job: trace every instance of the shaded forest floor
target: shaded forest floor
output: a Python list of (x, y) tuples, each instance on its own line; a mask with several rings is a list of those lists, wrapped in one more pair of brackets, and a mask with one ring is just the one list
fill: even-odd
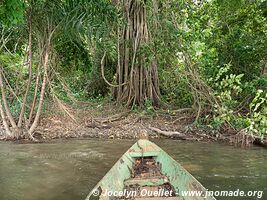
[(200, 141), (212, 142), (216, 141), (235, 144), (238, 143), (249, 143), (250, 138), (245, 138), (241, 137), (232, 130), (229, 129), (217, 130), (207, 127), (200, 127), (194, 124), (195, 117), (190, 111), (190, 109), (183, 109), (168, 111), (159, 110), (157, 111), (143, 111), (137, 110), (129, 111), (123, 107), (119, 107), (109, 103), (80, 103), (73, 107), (65, 105), (60, 105), (52, 104), (43, 115), (34, 137), (41, 141), (45, 141), (60, 138), (85, 138), (134, 139), (138, 138), (138, 133), (145, 131), (148, 133), (150, 138), (167, 138), (183, 140)]
[[(39, 125), (34, 135), (38, 142), (46, 142), (54, 139), (65, 138), (63, 139), (76, 138), (92, 138), (115, 139), (137, 139), (140, 132), (147, 132), (150, 138), (164, 138), (195, 141), (215, 142), (221, 142), (233, 144), (250, 145), (252, 142), (250, 137), (245, 137), (241, 134), (237, 134), (234, 130), (228, 129), (215, 130), (207, 126), (199, 126), (194, 123), (195, 117), (189, 108), (168, 111), (164, 110), (151, 111), (153, 110), (128, 110), (123, 107), (119, 107), (109, 103), (98, 103), (76, 103), (75, 106), (71, 106), (64, 104), (51, 103), (46, 106), (45, 111), (42, 115)], [(267, 147), (267, 137), (261, 145)], [(27, 140), (20, 140), (20, 142), (30, 142)]]

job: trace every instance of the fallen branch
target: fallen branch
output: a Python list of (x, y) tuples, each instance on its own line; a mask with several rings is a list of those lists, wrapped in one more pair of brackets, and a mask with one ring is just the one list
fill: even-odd
[(187, 139), (186, 135), (177, 131), (164, 131), (154, 127), (149, 126), (148, 128), (153, 131), (159, 134), (169, 137), (176, 137), (182, 139)]
[(96, 121), (100, 123), (105, 123), (110, 122), (117, 121), (123, 117), (127, 116), (128, 115), (130, 111), (127, 111), (122, 113), (116, 114), (115, 115), (102, 119), (104, 118), (100, 119), (93, 119)]
[(101, 124), (95, 121), (94, 121), (90, 124), (86, 125), (86, 127), (91, 128), (105, 129), (109, 129), (112, 128), (112, 125), (108, 124)]
[(182, 109), (174, 110), (169, 109), (171, 110), (161, 110), (155, 111), (156, 113), (161, 114), (166, 114), (170, 116), (177, 116), (179, 114), (190, 113), (194, 112), (193, 108), (180, 108)]

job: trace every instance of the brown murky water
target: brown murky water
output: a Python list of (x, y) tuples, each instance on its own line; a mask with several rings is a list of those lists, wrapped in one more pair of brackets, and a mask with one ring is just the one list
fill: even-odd
[[(22, 144), (0, 143), (0, 200), (83, 200), (87, 194), (116, 161), (134, 142), (130, 140), (70, 140), (66, 141), (56, 141), (52, 143), (42, 144)], [(189, 142), (166, 140), (156, 140), (155, 142), (166, 151), (180, 163), (206, 187), (210, 190), (241, 190), (248, 191), (261, 190), (265, 192), (261, 199), (267, 199), (267, 153), (266, 149), (255, 147), (248, 150), (214, 143), (212, 144)], [(218, 200), (239, 200), (260, 199), (256, 197), (217, 197)]]

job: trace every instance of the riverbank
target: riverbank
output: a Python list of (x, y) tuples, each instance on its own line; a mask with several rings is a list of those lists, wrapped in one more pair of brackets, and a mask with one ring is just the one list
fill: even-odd
[[(169, 111), (163, 110), (154, 111), (148, 110), (143, 111), (135, 110), (130, 111), (122, 107), (115, 106), (112, 104), (107, 103), (103, 104), (83, 103), (76, 107), (64, 106), (64, 110), (59, 108), (57, 104), (51, 104), (45, 113), (43, 114), (38, 127), (35, 132), (34, 137), (39, 142), (46, 142), (55, 139), (63, 138), (67, 139), (72, 138), (93, 138), (116, 139), (138, 139), (138, 133), (145, 131), (147, 132), (150, 138), (167, 138), (179, 140), (215, 142), (221, 142), (230, 144), (251, 145), (253, 142), (261, 145), (267, 146), (267, 141), (263, 144), (257, 140), (255, 142), (253, 137), (238, 133), (231, 129), (227, 129), (215, 130), (210, 127), (204, 126), (200, 127), (194, 123), (195, 119), (191, 109), (187, 108)], [(32, 142), (22, 138), (21, 142)]]

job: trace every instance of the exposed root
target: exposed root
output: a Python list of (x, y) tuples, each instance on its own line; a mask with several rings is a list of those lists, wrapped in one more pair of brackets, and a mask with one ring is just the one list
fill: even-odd
[(171, 123), (174, 124), (182, 120), (188, 119), (192, 117), (190, 116), (184, 116), (180, 117), (176, 119)]
[(244, 131), (241, 131), (237, 133), (234, 137), (234, 143), (237, 144), (238, 144), (242, 146), (250, 146), (255, 141), (255, 137), (251, 134), (249, 134)]
[(191, 113), (195, 111), (191, 108), (180, 108), (182, 109), (174, 110), (164, 110), (154, 111), (157, 113), (161, 114), (165, 114), (173, 116), (175, 116), (179, 114), (187, 113)]
[(38, 140), (32, 136), (35, 134), (31, 135), (33, 134), (28, 134), (29, 139), (34, 142), (38, 142)]

